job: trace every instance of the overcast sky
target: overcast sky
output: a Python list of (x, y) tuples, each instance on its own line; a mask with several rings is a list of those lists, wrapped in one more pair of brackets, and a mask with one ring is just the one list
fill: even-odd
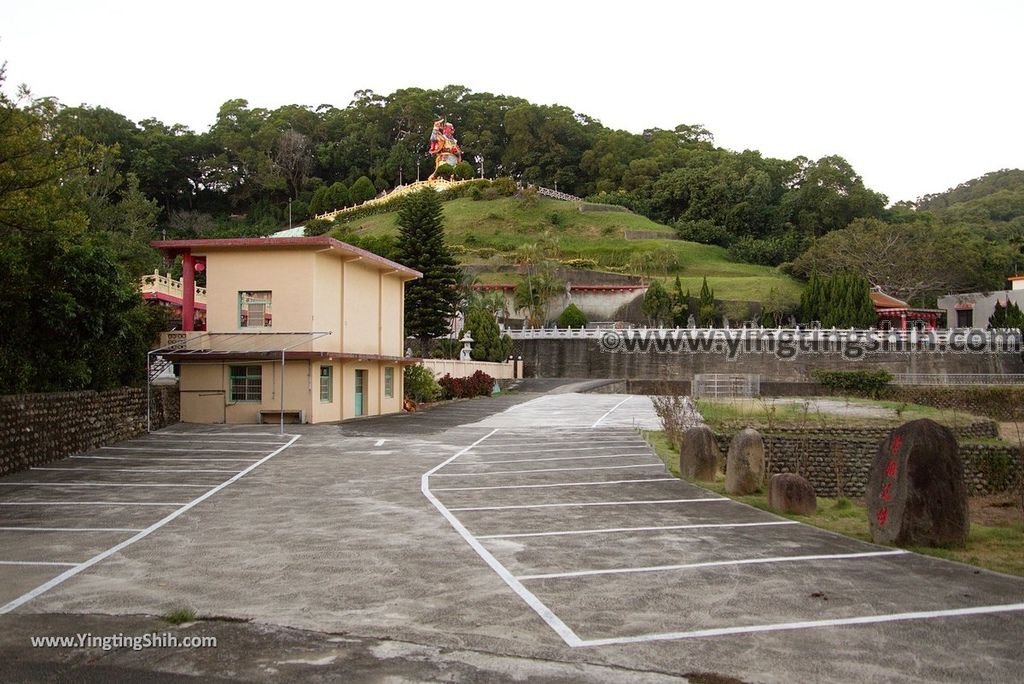
[(224, 100), (244, 97), (253, 106), (347, 104), (358, 88), (387, 94), (401, 87), (461, 84), (475, 91), (517, 95), (539, 104), (562, 104), (628, 131), (698, 122), (712, 131), (718, 145), (735, 150), (751, 148), (776, 157), (842, 155), (873, 188), (898, 201), (942, 190), (989, 171), (1024, 167), (1021, 31), (1024, 27), (1024, 3), (1009, 0), (808, 2), (769, 0), (754, 2), (590, 1), (417, 2), (368, 0), (352, 2), (191, 2), (5, 0), (0, 20), (0, 60), (7, 60), (8, 85), (27, 83), (36, 95), (55, 96), (66, 104), (104, 105), (136, 120), (152, 117), (206, 131)]

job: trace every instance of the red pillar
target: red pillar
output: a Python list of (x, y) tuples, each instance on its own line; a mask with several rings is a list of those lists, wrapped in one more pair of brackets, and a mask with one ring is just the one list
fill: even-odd
[(182, 330), (187, 331), (194, 331), (195, 291), (195, 283), (194, 256), (189, 252), (182, 255), (182, 279), (183, 295), (182, 318)]
[(907, 314), (904, 310), (902, 313), (901, 311), (901, 329), (902, 331), (906, 331), (907, 327)]

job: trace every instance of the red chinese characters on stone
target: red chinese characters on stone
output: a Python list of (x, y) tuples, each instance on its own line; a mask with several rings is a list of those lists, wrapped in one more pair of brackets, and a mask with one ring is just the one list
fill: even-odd
[(895, 459), (890, 459), (886, 465), (886, 469), (885, 473), (888, 478), (895, 478), (897, 474), (898, 465)]
[(882, 500), (888, 502), (892, 500), (891, 491), (892, 483), (887, 483), (883, 485), (880, 497)]
[(876, 519), (879, 525), (880, 526), (884, 526), (888, 518), (888, 508), (881, 508), (876, 515)]
[(890, 450), (890, 454), (897, 455), (902, 445), (903, 439), (903, 435), (895, 435), (892, 440)]

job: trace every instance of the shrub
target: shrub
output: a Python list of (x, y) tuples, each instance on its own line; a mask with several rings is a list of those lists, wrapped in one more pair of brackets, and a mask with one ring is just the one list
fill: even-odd
[(825, 387), (835, 391), (844, 392), (862, 393), (870, 397), (878, 397), (894, 378), (887, 370), (866, 370), (836, 371), (816, 370), (811, 373), (816, 381)]
[(322, 235), (326, 233), (334, 227), (333, 222), (322, 219), (312, 219), (306, 222), (304, 235), (308, 237)]
[(456, 178), (460, 180), (468, 180), (473, 178), (475, 174), (473, 167), (468, 161), (461, 161), (454, 167), (453, 171)]
[(441, 396), (442, 388), (435, 379), (433, 373), (427, 368), (421, 365), (407, 365), (404, 371), (404, 397), (419, 403), (436, 401)]
[(562, 328), (572, 327), (577, 328), (585, 327), (587, 323), (587, 318), (579, 308), (574, 303), (570, 303), (560, 315), (558, 319), (558, 326)]
[(436, 178), (451, 179), (454, 174), (455, 170), (453, 166), (444, 162), (436, 168), (434, 174), (433, 174)]
[(508, 197), (514, 195), (518, 189), (516, 183), (512, 178), (506, 177), (493, 179), (491, 186), (500, 196)]
[(373, 198), (377, 195), (377, 191), (372, 181), (366, 176), (361, 176), (352, 186), (349, 190), (349, 199), (355, 204), (360, 204)]
[(695, 221), (679, 220), (674, 227), (679, 239), (706, 244), (713, 244), (723, 246), (729, 246), (735, 237), (727, 229), (708, 220), (699, 220)]
[(562, 226), (566, 223), (565, 218), (560, 212), (554, 211), (549, 214), (548, 219), (552, 225), (557, 227)]
[(559, 260), (559, 263), (570, 268), (586, 270), (596, 270), (598, 264), (595, 259), (585, 258), (572, 258), (568, 259), (563, 259)]
[(478, 369), (473, 375), (461, 378), (453, 378), (447, 373), (439, 382), (447, 398), (470, 398), (478, 396), (490, 396), (493, 390), (494, 378)]

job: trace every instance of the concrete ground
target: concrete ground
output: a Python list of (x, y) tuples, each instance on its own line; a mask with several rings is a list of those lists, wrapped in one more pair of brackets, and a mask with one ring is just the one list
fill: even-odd
[[(268, 427), (176, 426), (148, 436), (0, 480), (0, 618), (0, 678), (11, 681), (128, 675), (157, 681), (186, 675), (256, 681), (297, 678), (412, 681), (430, 680), (657, 681), (664, 675), (685, 675), (696, 681), (1017, 681), (1024, 624), (1024, 580), (851, 540), (772, 516), (672, 478), (635, 431), (657, 423), (645, 396), (558, 393), (522, 393), (448, 404), (422, 413), (358, 420), (332, 426), (296, 426), (283, 438)], [(156, 628), (217, 635), (217, 651), (32, 649), (29, 635), (139, 633)], [(154, 617), (185, 606), (207, 619), (183, 628), (154, 627)]]

